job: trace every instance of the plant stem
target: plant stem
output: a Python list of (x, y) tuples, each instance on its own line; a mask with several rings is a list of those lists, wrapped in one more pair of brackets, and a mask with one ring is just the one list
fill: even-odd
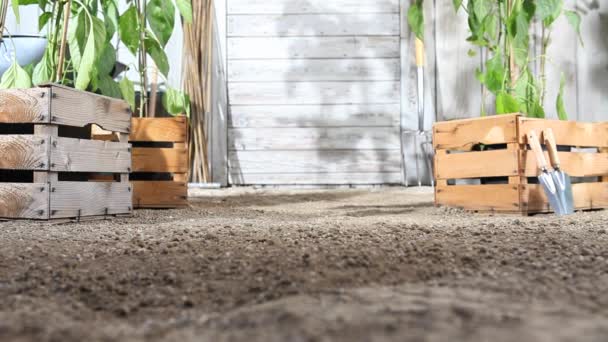
[[(510, 80), (510, 85), (511, 91), (508, 92), (512, 94), (512, 89), (515, 88), (515, 83), (516, 83), (519, 72), (518, 68), (516, 64), (514, 51), (513, 46), (513, 42), (509, 41), (508, 44), (508, 58), (509, 62)], [(511, 15), (513, 7), (513, 0), (507, 0), (507, 19)]]
[(140, 31), (140, 35), (139, 62), (139, 70), (141, 86), (140, 95), (140, 101), (139, 116), (144, 117), (148, 114), (147, 105), (147, 79), (146, 56), (145, 36), (146, 30), (146, 9), (147, 5), (146, 0), (137, 0), (136, 4), (139, 11)]
[(71, 0), (67, 0), (64, 10), (63, 26), (62, 31), (62, 38), (60, 44), (59, 58), (58, 61), (57, 74), (55, 80), (58, 83), (63, 81), (64, 72), (65, 56), (66, 49), (67, 43), (67, 37), (69, 21), (70, 16), (71, 12)]
[(550, 30), (548, 33), (544, 24), (541, 23), (542, 27), (541, 40), (542, 43), (540, 61), (540, 78), (541, 84), (540, 99), (540, 103), (544, 105), (544, 100), (546, 93), (546, 80), (547, 82), (546, 73), (546, 58), (548, 47), (550, 40)]

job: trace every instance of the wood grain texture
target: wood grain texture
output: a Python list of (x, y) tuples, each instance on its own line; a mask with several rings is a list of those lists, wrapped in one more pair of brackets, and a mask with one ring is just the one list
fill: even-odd
[(278, 59), (301, 58), (399, 58), (399, 36), (379, 36), (367, 37), (357, 36), (355, 37), (283, 37), (255, 38), (228, 38), (228, 59)]
[(188, 160), (188, 149), (184, 147), (180, 148), (133, 148), (132, 153), (132, 157), (133, 163), (132, 172), (159, 172), (182, 173), (187, 173), (189, 169)]
[(444, 154), (439, 154), (435, 156), (435, 167), (436, 179), (459, 179), (506, 176), (519, 176), (519, 162), (518, 151), (505, 150)]
[(314, 13), (399, 13), (399, 4), (398, 0), (334, 0), (330, 1), (322, 0), (229, 0), (227, 3), (227, 14), (291, 14)]
[(385, 82), (297, 82), (289, 83), (279, 82), (257, 83), (229, 83), (229, 90), (232, 105), (294, 105), (298, 104), (305, 105), (334, 104), (390, 104), (399, 103), (400, 82), (389, 81)]
[(55, 124), (82, 127), (92, 124), (96, 124), (106, 130), (125, 133), (129, 133), (131, 124), (131, 111), (128, 104), (124, 101), (87, 92), (79, 91), (71, 88), (55, 85), (51, 86), (52, 93), (51, 108), (51, 122)]
[(564, 145), (582, 147), (608, 147), (608, 122), (596, 123), (590, 123), (570, 121), (530, 119), (521, 117), (519, 127), (519, 142), (522, 144), (527, 142), (527, 135), (531, 130), (535, 130), (539, 135), (543, 129), (552, 128), (554, 133), (557, 145)]
[(12, 219), (49, 219), (49, 185), (42, 183), (32, 183), (28, 184), (22, 183), (0, 183), (0, 217)]
[(186, 182), (160, 181), (156, 182), (144, 181), (146, 182), (132, 181), (133, 189), (133, 203), (136, 208), (174, 208), (187, 206), (187, 193), (188, 190)]
[(51, 185), (50, 206), (51, 214), (50, 219), (63, 218), (73, 218), (81, 216), (97, 216), (121, 214), (130, 214), (132, 211), (132, 195), (131, 186), (128, 182), (123, 183), (107, 182), (58, 182)]
[[(573, 177), (595, 177), (608, 175), (608, 153), (567, 152), (559, 152), (558, 154), (561, 164), (561, 168), (568, 174)], [(534, 177), (538, 175), (538, 165), (533, 153), (526, 151), (522, 151), (522, 157), (525, 158), (525, 177)], [(548, 153), (545, 153), (546, 160), (549, 160)]]
[(272, 185), (276, 186), (287, 185), (317, 185), (321, 186), (326, 185), (394, 185), (402, 183), (402, 172), (386, 173), (373, 172), (371, 173), (276, 173), (254, 174), (250, 173), (244, 174), (230, 173), (230, 183), (236, 185)]
[(49, 108), (50, 90), (41, 88), (33, 88), (31, 89), (8, 89), (0, 90), (0, 123), (33, 123), (50, 122)]
[(129, 141), (136, 142), (166, 142), (183, 143), (187, 141), (187, 118), (183, 117), (177, 117), (173, 118), (132, 118), (132, 131), (129, 138)]
[(368, 35), (399, 35), (399, 13), (377, 13), (375, 14), (298, 14), (262, 15), (229, 15), (227, 21), (228, 37), (253, 37), (294, 36), (298, 37), (313, 36), (345, 36)]
[(346, 149), (392, 149), (396, 150), (400, 148), (399, 132), (398, 127), (372, 127), (368, 128), (350, 127), (342, 127), (338, 128), (295, 128), (273, 129), (252, 129), (242, 128), (229, 130), (229, 149), (234, 150), (307, 150)]
[(341, 150), (337, 151), (231, 151), (229, 157), (229, 162), (233, 174), (246, 173), (333, 173), (400, 172), (401, 168), (401, 159), (399, 155), (399, 150)]
[(318, 60), (312, 59), (270, 60), (232, 60), (228, 62), (229, 81), (236, 82), (303, 81), (400, 81), (400, 59), (386, 58), (384, 59), (322, 59)]
[(434, 145), (435, 149), (443, 149), (468, 151), (476, 145), (481, 143), (486, 145), (510, 143), (518, 141), (517, 130), (517, 115), (502, 115), (482, 118), (468, 119), (451, 121), (436, 123), (433, 128), (434, 136)]
[(51, 155), (51, 171), (60, 172), (96, 172), (119, 173), (129, 173), (131, 169), (131, 156), (130, 145), (125, 143), (67, 138), (52, 138)]
[(22, 135), (0, 135), (0, 169), (13, 170), (35, 170), (40, 171), (49, 169), (49, 156), (48, 151), (50, 138), (46, 136)]
[(519, 189), (520, 185), (501, 184), (497, 185), (466, 185), (448, 186), (440, 185), (436, 187), (436, 204), (442, 206), (456, 207), (476, 211), (491, 211), (520, 212), (519, 198)]
[(399, 104), (382, 104), (378, 105), (360, 104), (358, 105), (289, 105), (267, 106), (231, 106), (230, 120), (229, 124), (231, 128), (250, 128), (323, 127), (342, 127), (346, 126), (353, 127), (399, 126)]

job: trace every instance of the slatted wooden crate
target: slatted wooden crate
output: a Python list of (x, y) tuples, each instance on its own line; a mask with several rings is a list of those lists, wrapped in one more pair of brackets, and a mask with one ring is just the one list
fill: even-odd
[(134, 118), (132, 122), (133, 129), (129, 139), (133, 145), (133, 168), (131, 176), (134, 191), (133, 200), (135, 208), (175, 208), (187, 206), (187, 181), (189, 166), (188, 143), (188, 125), (186, 117), (175, 117), (173, 118)]
[[(12, 219), (38, 219), (42, 220), (130, 214), (132, 210), (132, 195), (128, 175), (131, 165), (131, 150), (128, 140), (131, 114), (127, 104), (123, 101), (55, 85), (23, 90), (0, 90), (0, 177), (0, 217)], [(90, 130), (93, 123), (115, 132), (120, 138), (120, 143), (90, 140)], [(101, 173), (106, 177), (106, 181), (95, 181)]]
[(608, 208), (608, 122), (600, 123), (584, 123), (550, 120), (532, 119), (514, 114), (437, 123), (434, 127), (435, 169), (435, 177), (437, 184), (435, 196), (436, 205), (463, 208), (469, 210), (487, 212), (505, 212), (527, 214), (551, 212), (548, 201), (541, 186), (536, 182), (538, 171), (537, 162), (527, 144), (527, 133), (533, 129), (541, 136), (544, 128), (552, 128), (559, 148), (567, 150), (559, 153), (563, 169), (573, 177), (573, 191), (576, 210), (586, 210)]

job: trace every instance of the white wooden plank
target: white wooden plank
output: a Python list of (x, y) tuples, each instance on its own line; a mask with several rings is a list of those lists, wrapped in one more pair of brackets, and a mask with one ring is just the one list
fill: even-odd
[(308, 36), (348, 36), (361, 35), (365, 36), (374, 35), (399, 35), (399, 13), (379, 13), (377, 14), (318, 14), (278, 15), (232, 15), (227, 18), (228, 37), (248, 37), (295, 36), (299, 37)]
[(608, 27), (607, 23), (608, 13), (608, 7), (601, 5), (599, 7), (587, 8), (588, 12), (583, 16), (582, 27), (582, 34), (585, 40), (585, 47), (578, 49), (578, 93), (580, 96), (578, 103), (579, 120), (584, 121), (608, 121), (608, 74), (607, 70), (608, 60)]
[(399, 9), (398, 0), (333, 0), (329, 1), (325, 0), (228, 0), (227, 5), (228, 14), (291, 14), (314, 13), (398, 13)]
[(257, 83), (229, 83), (229, 100), (232, 105), (284, 105), (301, 104), (305, 105), (320, 104), (382, 104), (399, 103), (400, 82), (388, 81), (384, 82), (293, 82), (289, 83), (279, 82)]
[(48, 184), (40, 183), (0, 183), (0, 217), (4, 218), (25, 219), (48, 219), (49, 215), (49, 188)]
[(370, 127), (375, 126), (399, 126), (399, 104), (377, 105), (365, 105), (303, 105), (281, 106), (232, 106), (229, 125), (236, 128), (267, 127), (329, 127), (352, 126)]
[(372, 173), (288, 173), (253, 174), (245, 173), (247, 174), (230, 173), (230, 183), (236, 185), (295, 185), (375, 185), (400, 184), (402, 181), (402, 176), (400, 172), (394, 173), (389, 172), (385, 173), (374, 172)]
[(399, 80), (400, 74), (400, 61), (396, 58), (388, 59), (335, 59), (329, 60), (309, 59), (275, 60), (233, 60), (229, 62), (229, 81), (241, 82), (246, 81), (255, 81), (259, 82), (266, 81), (378, 81)]
[(341, 127), (339, 128), (284, 128), (280, 129), (266, 128), (241, 128), (229, 130), (229, 148), (233, 150), (312, 150), (335, 149), (400, 149), (398, 127), (371, 127), (367, 128), (355, 127)]
[(400, 172), (401, 168), (400, 150), (340, 150), (328, 151), (232, 151), (229, 158), (230, 166), (233, 173), (319, 173), (354, 172)]
[(60, 172), (97, 172), (120, 173), (129, 173), (131, 169), (131, 153), (129, 144), (116, 142), (53, 137), (51, 151), (51, 171)]
[(70, 218), (82, 216), (93, 216), (119, 214), (128, 214), (132, 212), (132, 193), (130, 183), (126, 182), (122, 183), (106, 182), (58, 182), (53, 184), (50, 199), (51, 219), (62, 218)]
[(467, 25), (466, 13), (461, 10), (456, 16), (452, 3), (447, 2), (436, 3), (436, 29), (437, 90), (437, 112), (445, 120), (461, 118), (475, 117), (480, 115), (481, 101), (481, 87), (475, 76), (475, 70), (481, 66), (479, 56), (472, 58), (467, 55), (468, 50), (473, 47), (466, 39), (469, 35)]
[(228, 38), (228, 59), (276, 59), (299, 58), (399, 58), (399, 36), (373, 36), (371, 37), (288, 37), (266, 38)]

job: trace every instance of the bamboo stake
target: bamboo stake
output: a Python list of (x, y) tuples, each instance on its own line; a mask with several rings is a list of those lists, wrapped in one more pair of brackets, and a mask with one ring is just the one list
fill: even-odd
[(154, 118), (156, 115), (157, 91), (158, 91), (158, 69), (155, 64), (156, 63), (152, 62), (152, 71), (151, 92), (149, 110), (149, 117)]
[(57, 74), (56, 77), (56, 82), (59, 83), (63, 78), (66, 48), (67, 44), (67, 38), (69, 23), (69, 19), (71, 12), (71, 4), (72, 0), (67, 0), (66, 5), (64, 9), (64, 20), (62, 30), (62, 37), (60, 45)]
[(4, 37), (4, 31), (6, 23), (7, 11), (8, 11), (9, 3), (7, 3), (11, 0), (2, 0), (1, 4), (0, 13), (1, 18), (0, 19), (1, 20), (0, 25), (0, 41), (2, 41)]

